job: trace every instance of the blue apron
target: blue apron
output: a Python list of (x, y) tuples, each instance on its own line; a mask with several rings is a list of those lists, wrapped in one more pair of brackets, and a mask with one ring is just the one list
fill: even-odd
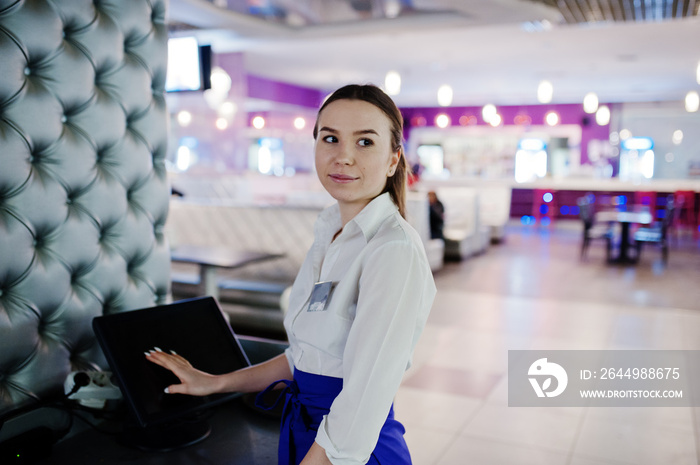
[[(332, 403), (342, 389), (343, 379), (308, 373), (295, 369), (293, 381), (285, 380), (276, 381), (257, 396), (256, 406), (268, 410), (275, 408), (284, 396), (284, 405), (280, 434), (278, 465), (298, 465), (303, 459), (315, 440), (318, 429), (324, 415), (328, 414)], [(404, 437), (405, 430), (401, 423), (394, 419), (393, 404), (387, 419), (381, 430), (376, 447), (367, 463), (373, 465), (411, 465), (411, 459)], [(264, 405), (263, 396), (283, 382), (286, 386), (273, 405)]]

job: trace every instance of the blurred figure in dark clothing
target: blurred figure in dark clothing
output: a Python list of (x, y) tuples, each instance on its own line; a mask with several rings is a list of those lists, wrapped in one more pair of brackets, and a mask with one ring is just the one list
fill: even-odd
[(444, 221), (444, 207), (433, 190), (428, 192), (429, 206), (429, 213), (431, 236), (432, 239), (444, 239), (443, 235)]

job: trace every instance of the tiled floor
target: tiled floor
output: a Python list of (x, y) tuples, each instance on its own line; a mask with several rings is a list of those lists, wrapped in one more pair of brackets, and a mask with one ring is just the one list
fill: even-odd
[(625, 267), (605, 265), (603, 244), (592, 245), (586, 260), (579, 260), (579, 224), (559, 224), (550, 230), (512, 224), (505, 242), (492, 247), (484, 254), (459, 263), (450, 263), (436, 275), (438, 294), (430, 319), (415, 354), (413, 366), (406, 376), (395, 403), (397, 416), (407, 427), (406, 437), (416, 465), (512, 464), (571, 465), (667, 465), (700, 464), (700, 408), (583, 408), (533, 408), (508, 406), (507, 375), (508, 349), (685, 349), (700, 350), (700, 247), (688, 237), (674, 242), (667, 267), (661, 266), (659, 250), (648, 248), (637, 265)]

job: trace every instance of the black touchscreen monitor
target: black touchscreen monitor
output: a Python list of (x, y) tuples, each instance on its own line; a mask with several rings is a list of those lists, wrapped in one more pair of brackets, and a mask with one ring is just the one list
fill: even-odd
[(226, 321), (216, 300), (210, 296), (177, 302), (167, 305), (97, 317), (93, 321), (93, 328), (113, 372), (117, 378), (126, 401), (141, 427), (157, 425), (170, 420), (175, 420), (230, 399), (237, 394), (226, 394), (198, 397), (164, 393), (166, 386), (180, 382), (171, 372), (147, 360), (144, 353), (157, 347), (165, 351), (173, 351), (187, 359), (196, 368), (212, 374), (224, 374), (250, 365), (235, 335)]

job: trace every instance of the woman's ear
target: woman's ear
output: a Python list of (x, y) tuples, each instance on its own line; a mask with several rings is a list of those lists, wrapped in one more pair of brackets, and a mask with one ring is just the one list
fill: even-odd
[(397, 169), (400, 159), (403, 155), (403, 151), (404, 150), (400, 149), (396, 152), (392, 153), (392, 154), (388, 171), (387, 176), (390, 177), (394, 175)]

